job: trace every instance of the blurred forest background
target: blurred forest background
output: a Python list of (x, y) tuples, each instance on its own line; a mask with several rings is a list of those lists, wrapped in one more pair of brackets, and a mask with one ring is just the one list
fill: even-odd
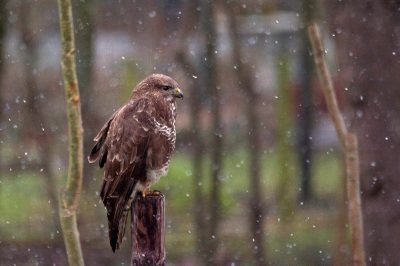
[[(324, 36), (324, 44), (340, 105), (350, 130), (357, 133), (360, 145), (361, 181), (367, 263), (371, 265), (395, 265), (400, 263), (400, 147), (399, 143), (400, 55), (400, 0), (361, 1), (307, 0), (297, 1), (255, 0), (210, 1), (206, 0), (125, 1), (99, 0), (72, 0), (76, 37), (77, 66), (82, 106), (85, 158), (91, 149), (94, 137), (112, 113), (124, 103), (137, 83), (151, 73), (164, 73), (177, 80), (186, 98), (178, 103), (177, 144), (168, 175), (153, 187), (163, 192), (166, 198), (166, 240), (168, 265), (343, 265), (350, 264), (351, 253), (346, 206), (343, 156), (315, 74), (313, 60), (306, 33), (306, 24), (316, 19)], [(65, 97), (60, 68), (60, 42), (57, 0), (0, 0), (0, 15), (0, 259), (0, 265), (68, 265), (58, 217), (58, 187), (65, 182), (68, 163), (68, 138)], [(128, 230), (121, 251), (113, 254), (109, 246), (106, 213), (97, 196), (103, 172), (85, 161), (83, 187), (78, 213), (78, 222), (86, 265), (130, 265), (130, 239)]]

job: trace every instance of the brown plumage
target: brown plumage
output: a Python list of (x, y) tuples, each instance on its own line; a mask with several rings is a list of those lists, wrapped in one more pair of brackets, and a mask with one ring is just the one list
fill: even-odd
[(114, 252), (119, 249), (124, 235), (127, 216), (132, 202), (138, 192), (143, 192), (150, 189), (150, 185), (158, 181), (161, 176), (166, 175), (171, 156), (175, 147), (176, 133), (175, 129), (176, 109), (175, 98), (184, 98), (175, 80), (167, 76), (159, 74), (154, 74), (141, 81), (133, 90), (129, 99), (121, 108), (116, 111), (102, 128), (94, 140), (97, 141), (88, 158), (91, 163), (99, 159), (100, 168), (105, 166), (102, 186), (100, 192), (100, 197), (107, 210), (110, 244)]

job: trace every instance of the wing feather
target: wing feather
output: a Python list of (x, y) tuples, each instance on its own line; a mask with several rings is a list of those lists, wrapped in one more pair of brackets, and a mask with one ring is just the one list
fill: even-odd
[(125, 229), (127, 213), (133, 199), (136, 194), (135, 186), (138, 181), (146, 178), (146, 156), (149, 144), (150, 135), (153, 131), (152, 119), (148, 116), (154, 112), (152, 102), (147, 99), (140, 99), (131, 101), (118, 110), (103, 127), (99, 134), (94, 138), (97, 142), (89, 157), (89, 161), (92, 162), (99, 158), (100, 167), (105, 167), (103, 182), (100, 192), (100, 197), (106, 207), (109, 224), (109, 231), (110, 243), (114, 251), (118, 250), (122, 241)]
[(104, 164), (102, 165), (104, 153), (107, 153), (104, 150), (105, 138), (106, 140), (107, 135), (111, 122), (112, 122), (119, 111), (119, 110), (113, 114), (107, 122), (102, 128), (98, 134), (94, 139), (94, 141), (97, 141), (90, 154), (88, 157), (89, 162), (92, 163), (96, 161), (99, 157), (99, 155), (101, 159), (99, 160), (100, 168), (102, 168)]

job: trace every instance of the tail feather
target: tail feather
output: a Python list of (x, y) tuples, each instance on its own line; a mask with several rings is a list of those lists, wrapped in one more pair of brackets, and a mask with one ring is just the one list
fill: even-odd
[[(132, 163), (128, 169), (119, 176), (113, 176), (113, 173), (119, 172), (118, 164), (106, 164), (106, 170), (104, 173), (103, 184), (100, 193), (100, 197), (106, 207), (108, 220), (110, 244), (114, 252), (120, 248), (124, 235), (128, 213), (131, 209), (131, 205), (141, 187), (138, 188), (137, 183), (138, 182), (146, 177), (146, 156), (143, 156), (141, 159)], [(110, 174), (114, 178), (107, 178)]]
[(125, 232), (126, 226), (126, 222), (128, 215), (129, 210), (124, 210), (121, 215), (121, 216), (118, 221), (114, 224), (111, 222), (109, 222), (109, 234), (110, 244), (114, 253), (115, 253), (115, 251), (120, 249), (121, 245)]
[(113, 252), (120, 249), (122, 241), (124, 237), (126, 226), (127, 219), (131, 206), (132, 202), (134, 199), (137, 193), (136, 189), (134, 189), (135, 185), (133, 185), (133, 189), (129, 192), (128, 190), (129, 199), (128, 197), (127, 201), (125, 197), (112, 198), (112, 197), (107, 198), (104, 203), (106, 205), (108, 221), (109, 231), (109, 236), (110, 244), (112, 248)]

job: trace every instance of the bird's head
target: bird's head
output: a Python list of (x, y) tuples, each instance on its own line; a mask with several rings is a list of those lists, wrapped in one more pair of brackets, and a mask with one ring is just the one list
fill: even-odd
[(157, 97), (163, 97), (167, 99), (183, 98), (183, 94), (179, 87), (177, 82), (171, 78), (165, 75), (159, 74), (154, 74), (149, 76), (139, 83), (136, 87), (133, 92), (139, 92), (139, 91), (143, 94), (151, 94)]

